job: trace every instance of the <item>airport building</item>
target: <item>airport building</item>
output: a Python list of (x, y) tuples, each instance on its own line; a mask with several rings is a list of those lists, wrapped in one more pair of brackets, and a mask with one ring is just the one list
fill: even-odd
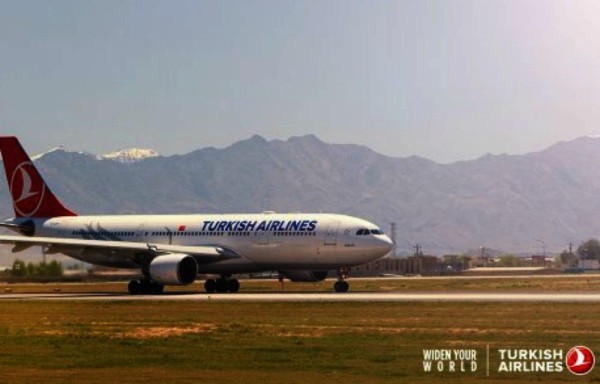
[(435, 256), (419, 255), (406, 258), (397, 258), (387, 257), (351, 269), (351, 276), (378, 276), (387, 274), (402, 275), (436, 275), (440, 274), (440, 259)]
[[(542, 255), (535, 255), (517, 258), (514, 265), (502, 265), (502, 258), (489, 258), (471, 257), (464, 255), (446, 255), (440, 257), (418, 254), (407, 258), (386, 257), (351, 269), (351, 276), (361, 277), (391, 275), (421, 275), (425, 276), (448, 275), (467, 273), (476, 273), (484, 270), (488, 273), (496, 272), (501, 273), (513, 272), (518, 273), (518, 269), (529, 268), (526, 273), (541, 273), (556, 272), (554, 258)], [(598, 260), (586, 260), (579, 266), (588, 269), (600, 269)]]

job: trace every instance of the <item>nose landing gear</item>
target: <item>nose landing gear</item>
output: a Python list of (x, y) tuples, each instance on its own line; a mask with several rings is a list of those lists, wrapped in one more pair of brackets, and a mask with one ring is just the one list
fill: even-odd
[(344, 268), (341, 268), (337, 271), (338, 275), (338, 281), (335, 282), (333, 287), (336, 293), (337, 292), (341, 292), (339, 293), (347, 292), (349, 289), (349, 283), (344, 279), (346, 279), (348, 275), (350, 270), (346, 267), (342, 267)]

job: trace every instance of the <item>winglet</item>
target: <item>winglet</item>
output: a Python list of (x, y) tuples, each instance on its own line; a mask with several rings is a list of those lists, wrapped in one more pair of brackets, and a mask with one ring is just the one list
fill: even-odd
[(35, 166), (27, 154), (24, 150), (16, 137), (8, 136), (4, 137), (0, 137), (0, 148), (9, 189), (12, 195), (14, 212), (16, 217), (32, 217), (47, 218), (63, 216), (77, 216), (77, 214), (63, 205), (57, 197), (52, 192), (43, 179)]

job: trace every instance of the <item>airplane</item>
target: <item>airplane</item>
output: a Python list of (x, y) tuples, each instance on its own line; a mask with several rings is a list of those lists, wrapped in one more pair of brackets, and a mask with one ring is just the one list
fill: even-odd
[(102, 266), (140, 270), (144, 278), (129, 281), (128, 290), (131, 294), (162, 294), (166, 285), (188, 285), (195, 281), (199, 274), (221, 276), (216, 279), (208, 278), (204, 284), (204, 290), (209, 293), (239, 292), (240, 282), (232, 276), (244, 273), (275, 271), (295, 282), (322, 282), (333, 269), (339, 273), (333, 288), (337, 292), (347, 292), (350, 286), (345, 279), (349, 267), (360, 265), (377, 259), (388, 253), (392, 247), (392, 241), (375, 225), (363, 219), (339, 214), (307, 214), (265, 212), (253, 214), (118, 215), (81, 216), (64, 205), (49, 188), (16, 137), (0, 136), (0, 148), (9, 189), (12, 196), (15, 217), (1, 222), (0, 227), (8, 228), (20, 235), (0, 235), (0, 244), (13, 244), (12, 252), (20, 252), (34, 246), (42, 246), (48, 254), (61, 253), (81, 261)]

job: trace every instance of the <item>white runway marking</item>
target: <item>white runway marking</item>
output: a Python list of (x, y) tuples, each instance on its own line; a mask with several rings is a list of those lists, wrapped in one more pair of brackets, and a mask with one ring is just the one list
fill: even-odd
[(50, 300), (115, 301), (127, 301), (150, 300), (166, 301), (170, 300), (181, 301), (208, 301), (231, 302), (239, 301), (258, 302), (561, 302), (600, 303), (600, 293), (488, 293), (484, 292), (462, 293), (367, 292), (347, 293), (335, 293), (247, 293), (225, 294), (187, 293), (175, 293), (160, 295), (135, 295), (112, 293), (59, 293), (37, 294), (0, 294), (0, 301), (5, 300), (15, 301), (24, 300), (36, 300), (46, 301)]

